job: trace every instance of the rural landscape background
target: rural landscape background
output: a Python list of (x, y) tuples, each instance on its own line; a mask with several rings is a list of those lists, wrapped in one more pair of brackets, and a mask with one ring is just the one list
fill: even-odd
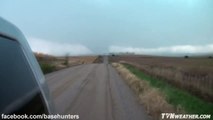
[(160, 114), (168, 113), (210, 114), (213, 120), (213, 11), (213, 0), (105, 0), (47, 0), (43, 1), (37, 0), (1, 0), (0, 9), (0, 16), (17, 26), (25, 35), (31, 48), (34, 53), (45, 76), (48, 87), (56, 108), (57, 113), (64, 114), (79, 114), (82, 119), (93, 120), (139, 120), (152, 118), (156, 120), (162, 119)]
[[(109, 64), (113, 64), (112, 65), (124, 79), (129, 86), (133, 90), (140, 100), (142, 105), (146, 106), (147, 113), (155, 119), (159, 119), (159, 117), (163, 112), (186, 113), (207, 114), (212, 114), (213, 104), (213, 59), (211, 55), (197, 56), (168, 57), (162, 56), (137, 55), (130, 53), (125, 53), (105, 55), (93, 56), (69, 56), (57, 57), (43, 54), (39, 53), (35, 53), (36, 57), (40, 64), (42, 69), (45, 74), (59, 70), (80, 65), (87, 64), (103, 64), (104, 57), (108, 57)], [(121, 65), (130, 72), (123, 73), (119, 65)], [(137, 77), (131, 77), (132, 74)]]

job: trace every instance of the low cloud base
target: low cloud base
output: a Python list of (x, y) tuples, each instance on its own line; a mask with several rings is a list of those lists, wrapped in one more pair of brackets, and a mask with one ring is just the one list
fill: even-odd
[(174, 55), (191, 54), (197, 54), (195, 55), (202, 54), (212, 54), (213, 52), (213, 44), (209, 44), (207, 45), (181, 45), (166, 47), (150, 48), (143, 48), (131, 47), (115, 46), (110, 46), (109, 48), (109, 52), (112, 53), (126, 53), (126, 52), (130, 53), (152, 55)]
[(32, 50), (35, 52), (40, 52), (46, 54), (58, 56), (63, 56), (67, 54), (72, 55), (85, 55), (94, 53), (90, 50), (90, 49), (83, 45), (79, 44), (62, 43), (50, 41), (43, 39), (35, 38), (31, 37), (27, 39), (29, 40), (28, 41)]

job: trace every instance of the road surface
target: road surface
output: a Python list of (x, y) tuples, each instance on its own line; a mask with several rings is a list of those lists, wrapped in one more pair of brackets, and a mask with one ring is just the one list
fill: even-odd
[(111, 65), (107, 64), (108, 63), (106, 59), (104, 59), (104, 63), (100, 64), (87, 64), (73, 67), (56, 72), (49, 74), (45, 76), (53, 98), (57, 113), (62, 114), (76, 114), (80, 116), (80, 120), (145, 120), (149, 119), (143, 107), (139, 103), (136, 96), (130, 88), (126, 84)]

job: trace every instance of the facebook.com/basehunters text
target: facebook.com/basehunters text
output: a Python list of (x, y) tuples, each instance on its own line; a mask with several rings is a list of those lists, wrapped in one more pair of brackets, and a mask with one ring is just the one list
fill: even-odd
[(13, 114), (9, 115), (3, 114), (1, 115), (1, 119), (65, 119), (76, 120), (80, 118), (79, 115), (73, 115), (69, 114), (63, 115), (58, 114), (52, 115), (40, 114), (42, 115), (32, 115), (22, 114), (24, 115)]

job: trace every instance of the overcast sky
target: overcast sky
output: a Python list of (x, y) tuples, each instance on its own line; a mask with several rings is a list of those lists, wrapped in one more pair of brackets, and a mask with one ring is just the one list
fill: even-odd
[(213, 53), (213, 0), (0, 0), (0, 16), (18, 26), (27, 38), (30, 45), (34, 51), (57, 55), (63, 55), (67, 53), (71, 55), (94, 54), (100, 54), (112, 52), (133, 52), (143, 54), (158, 54), (156, 55), (199, 53)]

